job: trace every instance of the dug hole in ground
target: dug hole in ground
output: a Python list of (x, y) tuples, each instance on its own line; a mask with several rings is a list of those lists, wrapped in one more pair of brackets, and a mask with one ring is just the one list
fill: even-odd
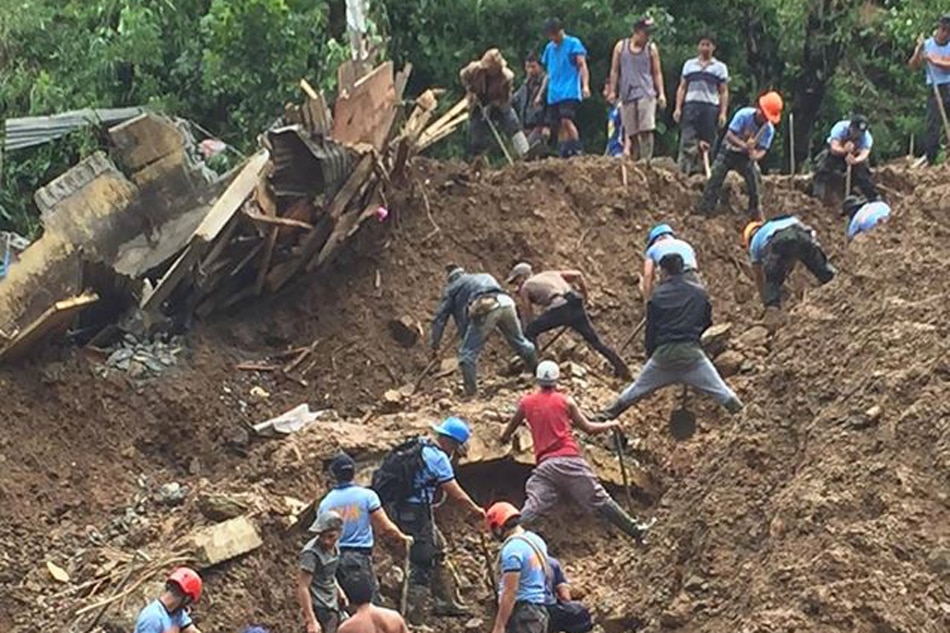
[[(537, 267), (577, 267), (587, 274), (595, 325), (608, 343), (618, 348), (643, 315), (636, 287), (643, 236), (654, 223), (668, 220), (696, 247), (718, 323), (732, 323), (729, 343), (716, 359), (748, 408), (734, 419), (700, 396), (690, 397), (700, 425), (694, 437), (678, 443), (667, 432), (668, 413), (677, 406), (679, 390), (667, 390), (625, 413), (634, 476), (633, 511), (658, 518), (648, 546), (640, 549), (604, 523), (566, 508), (540, 529), (605, 632), (678, 630), (694, 633), (936, 633), (950, 629), (950, 367), (947, 359), (950, 281), (942, 263), (950, 236), (950, 170), (888, 167), (875, 172), (896, 211), (890, 223), (848, 246), (839, 214), (804, 195), (802, 182), (785, 177), (765, 178), (764, 208), (798, 214), (813, 227), (841, 274), (821, 289), (799, 269), (788, 283), (787, 325), (768, 331), (738, 239), (744, 202), (737, 180), (727, 186), (727, 212), (707, 220), (689, 213), (703, 185), (663, 169), (629, 168), (629, 190), (622, 187), (619, 163), (604, 157), (521, 165), (473, 178), (464, 166), (419, 160), (387, 222), (366, 227), (330, 271), (238, 313), (202, 323), (189, 333), (177, 365), (153, 379), (133, 380), (121, 372), (103, 372), (79, 349), (51, 348), (37, 361), (0, 371), (0, 515), (0, 629), (16, 631), (66, 630), (104, 598), (128, 593), (107, 608), (96, 626), (105, 631), (130, 631), (137, 611), (160, 584), (142, 557), (160, 563), (175, 552), (177, 538), (229, 516), (248, 516), (264, 542), (247, 554), (205, 569), (205, 596), (195, 612), (202, 630), (236, 632), (253, 623), (277, 632), (303, 629), (293, 593), (296, 558), (307, 534), (289, 527), (301, 506), (325, 493), (324, 461), (342, 447), (354, 453), (365, 478), (389, 446), (449, 413), (461, 414), (476, 428), (472, 455), (458, 477), (481, 504), (504, 498), (520, 503), (531, 460), (527, 450), (508, 454), (494, 439), (531, 379), (506, 372), (510, 353), (496, 337), (480, 359), (481, 398), (462, 403), (452, 362), (413, 393), (410, 388), (428, 361), (424, 337), (391, 335), (390, 320), (406, 317), (427, 329), (450, 261), (503, 278), (511, 264), (525, 258)], [(478, 532), (465, 517), (449, 509), (441, 517), (465, 597), (482, 621), (434, 620), (436, 631), (489, 630), (493, 611)], [(599, 357), (568, 333), (547, 350), (568, 369), (564, 384), (588, 412), (600, 409), (622, 388)], [(271, 373), (238, 371), (236, 365), (316, 342), (307, 387)], [(302, 404), (335, 411), (295, 434), (267, 439), (254, 437), (248, 427)], [(624, 505), (616, 462), (600, 440), (590, 439), (588, 456)], [(390, 594), (395, 585), (391, 549), (381, 545), (379, 566)], [(624, 354), (635, 371), (644, 360), (639, 340)]]

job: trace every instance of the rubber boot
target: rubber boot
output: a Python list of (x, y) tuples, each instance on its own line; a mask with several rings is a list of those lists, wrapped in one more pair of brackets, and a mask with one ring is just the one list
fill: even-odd
[(643, 523), (627, 513), (615, 500), (611, 499), (598, 508), (601, 515), (612, 524), (639, 543), (643, 543), (648, 532), (655, 522), (655, 518)]
[(744, 406), (742, 402), (737, 398), (732, 398), (724, 404), (724, 408), (731, 414), (737, 414), (741, 411)]
[(473, 614), (468, 607), (457, 600), (457, 587), (454, 576), (445, 561), (440, 561), (436, 565), (433, 575), (432, 584), (433, 603), (432, 610), (433, 615), (444, 617), (467, 617)]
[(467, 364), (462, 364), (460, 367), (462, 373), (464, 390), (465, 395), (470, 396), (474, 396), (477, 391), (477, 375), (475, 367)]
[(407, 595), (407, 618), (412, 625), (418, 626), (426, 622), (429, 614), (432, 609), (432, 599), (430, 589), (424, 585), (410, 584)]
[(512, 136), (512, 144), (516, 154), (520, 158), (524, 158), (527, 154), (529, 150), (529, 144), (526, 136), (523, 131), (519, 131)]

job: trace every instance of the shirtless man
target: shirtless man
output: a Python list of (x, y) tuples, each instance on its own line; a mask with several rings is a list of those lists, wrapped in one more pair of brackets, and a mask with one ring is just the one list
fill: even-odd
[[(518, 285), (517, 297), (523, 321), (526, 325), (524, 331), (526, 337), (535, 342), (541, 333), (563, 326), (573, 329), (611, 364), (616, 376), (626, 379), (630, 377), (629, 368), (615, 351), (603, 343), (593, 327), (584, 305), (588, 293), (583, 274), (576, 270), (551, 270), (534, 274), (530, 264), (523, 262), (517, 264), (510, 272), (506, 283)], [(533, 304), (545, 309), (539, 317), (533, 318)]]
[(338, 627), (338, 633), (408, 633), (408, 628), (402, 616), (397, 611), (376, 606), (371, 601), (374, 593), (372, 583), (363, 581), (354, 583), (348, 596), (352, 607), (356, 611)]

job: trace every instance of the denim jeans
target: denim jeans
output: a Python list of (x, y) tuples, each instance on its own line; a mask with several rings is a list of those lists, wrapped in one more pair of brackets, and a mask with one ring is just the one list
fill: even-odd
[(485, 314), (470, 319), (459, 350), (459, 362), (467, 394), (474, 394), (477, 387), (477, 359), (489, 336), (493, 330), (498, 329), (505, 338), (507, 343), (523, 360), (529, 369), (533, 372), (537, 364), (536, 348), (523, 334), (513, 300), (508, 295), (500, 294), (495, 296), (497, 305)]

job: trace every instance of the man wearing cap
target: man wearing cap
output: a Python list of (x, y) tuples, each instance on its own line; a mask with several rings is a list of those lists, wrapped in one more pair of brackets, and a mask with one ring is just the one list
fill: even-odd
[(567, 497), (587, 512), (595, 511), (626, 534), (640, 542), (653, 523), (643, 523), (632, 517), (615, 502), (600, 483), (590, 465), (582, 455), (580, 448), (572, 433), (572, 427), (577, 427), (589, 435), (606, 433), (620, 428), (617, 422), (591, 422), (582, 413), (574, 399), (558, 390), (559, 368), (552, 360), (539, 363), (537, 374), (538, 390), (522, 398), (514, 414), (501, 434), (501, 442), (507, 445), (518, 427), (525, 422), (531, 433), (536, 465), (526, 484), (526, 500), (521, 512), (523, 523), (528, 524), (547, 514), (562, 497)]
[[(869, 130), (869, 119), (861, 114), (856, 114), (849, 119), (841, 120), (833, 126), (827, 139), (828, 146), (819, 156), (817, 160), (818, 165), (814, 178), (813, 191), (817, 197), (823, 198), (829, 178), (834, 174), (844, 174), (849, 167), (851, 169), (853, 182), (865, 197), (871, 200), (878, 200), (880, 196), (869, 169), (869, 158), (874, 139)], [(845, 195), (851, 195), (851, 191), (846, 191)]]
[(760, 296), (766, 308), (779, 308), (781, 303), (781, 288), (796, 261), (800, 261), (822, 285), (832, 281), (837, 271), (830, 263), (817, 241), (815, 231), (795, 216), (782, 215), (764, 222), (760, 220), (750, 222), (744, 229), (742, 235), (743, 246), (747, 249)]
[(728, 67), (714, 56), (716, 44), (713, 34), (705, 33), (700, 36), (698, 43), (698, 56), (685, 62), (682, 69), (680, 82), (677, 91), (673, 119), (681, 128), (678, 162), (681, 171), (687, 175), (703, 170), (701, 155), (708, 152), (715, 142), (718, 129), (724, 127), (727, 120), (729, 97), (728, 83), (729, 79)]
[(470, 63), (460, 71), (460, 80), (466, 92), (469, 108), (470, 153), (475, 156), (483, 155), (495, 141), (491, 127), (493, 125), (511, 138), (516, 154), (520, 157), (525, 157), (529, 148), (528, 141), (515, 110), (511, 105), (514, 74), (497, 48), (492, 48), (485, 52), (481, 58)]
[[(522, 317), (525, 324), (525, 334), (537, 347), (537, 339), (540, 334), (562, 326), (570, 327), (610, 363), (616, 376), (629, 379), (629, 369), (617, 353), (603, 342), (593, 327), (584, 304), (588, 294), (583, 274), (577, 270), (553, 270), (534, 273), (529, 263), (522, 262), (513, 267), (507, 279), (507, 283), (518, 285), (517, 295)], [(533, 305), (542, 306), (543, 312), (535, 319), (533, 314)]]
[(743, 108), (736, 112), (731, 121), (712, 168), (710, 177), (705, 186), (699, 209), (700, 214), (710, 216), (717, 207), (722, 186), (729, 171), (739, 171), (745, 179), (749, 197), (748, 216), (753, 219), (761, 217), (759, 190), (760, 186), (760, 175), (758, 163), (764, 157), (771, 145), (775, 132), (775, 125), (780, 121), (783, 107), (782, 97), (776, 92), (768, 92), (760, 97), (757, 106)]
[(634, 24), (632, 36), (619, 41), (614, 45), (608, 87), (608, 103), (613, 104), (620, 100), (625, 135), (625, 155), (640, 160), (650, 161), (653, 155), (657, 108), (664, 110), (667, 104), (659, 51), (655, 43), (650, 40), (650, 34), (654, 26), (653, 18), (643, 17)]
[(669, 254), (678, 254), (683, 258), (685, 269), (684, 278), (692, 283), (703, 284), (699, 275), (696, 255), (692, 246), (687, 242), (678, 238), (670, 224), (663, 223), (653, 227), (648, 235), (644, 260), (641, 291), (645, 301), (649, 300), (652, 296), (655, 285), (655, 278), (659, 270), (659, 263), (663, 257)]
[(599, 419), (614, 419), (638, 401), (666, 386), (674, 384), (684, 384), (708, 394), (732, 413), (738, 412), (743, 406), (734, 391), (729, 388), (703, 350), (700, 337), (712, 324), (712, 309), (707, 292), (703, 287), (685, 280), (683, 258), (677, 254), (667, 254), (660, 262), (660, 267), (669, 280), (658, 286), (647, 304), (645, 343), (647, 362), (633, 384), (627, 387), (613, 404), (598, 415)]
[(373, 564), (374, 530), (384, 533), (407, 548), (411, 546), (412, 538), (400, 531), (387, 515), (376, 492), (355, 483), (355, 462), (348, 454), (340, 453), (331, 461), (330, 472), (337, 484), (318, 504), (318, 515), (331, 511), (337, 513), (343, 520), (342, 532), (338, 543), (340, 558), (337, 574), (337, 580), (346, 595), (350, 595), (349, 586), (359, 582), (368, 582), (373, 586), (374, 598), (378, 603), (378, 583)]
[(431, 353), (434, 359), (437, 355), (444, 329), (449, 317), (453, 317), (462, 340), (458, 357), (466, 395), (471, 396), (477, 392), (477, 362), (478, 356), (491, 332), (496, 329), (501, 332), (509, 346), (521, 357), (529, 371), (533, 371), (537, 363), (535, 346), (523, 335), (513, 299), (503, 291), (495, 278), (487, 273), (469, 274), (460, 266), (453, 264), (447, 266), (447, 284), (432, 324)]
[(876, 201), (869, 201), (864, 198), (852, 195), (845, 198), (842, 204), (842, 214), (848, 218), (847, 236), (849, 240), (853, 240), (857, 235), (868, 232), (875, 227), (888, 221), (891, 214), (891, 207), (885, 202), (880, 200)]
[(458, 417), (449, 417), (438, 425), (432, 425), (433, 434), (431, 440), (425, 440), (419, 453), (421, 466), (414, 476), (411, 495), (395, 504), (394, 519), (401, 529), (413, 538), (410, 554), (409, 602), (412, 606), (410, 621), (416, 625), (425, 617), (430, 595), (434, 600), (432, 611), (434, 615), (457, 616), (469, 615), (469, 611), (456, 601), (454, 581), (445, 557), (445, 541), (435, 522), (432, 506), (440, 492), (466, 509), (478, 519), (484, 519), (484, 510), (476, 504), (456, 480), (451, 460), (463, 450), (470, 437), (469, 426)]
[(317, 535), (305, 545), (299, 557), (297, 585), (297, 599), (303, 614), (307, 633), (335, 633), (340, 622), (341, 602), (346, 599), (336, 581), (336, 576), (340, 558), (338, 543), (344, 521), (337, 513), (330, 511), (319, 514), (309, 530)]
[(545, 98), (551, 129), (557, 129), (558, 148), (561, 158), (583, 154), (583, 148), (575, 122), (577, 109), (582, 100), (590, 97), (589, 72), (586, 59), (587, 51), (580, 39), (566, 34), (559, 19), (550, 17), (545, 23), (544, 34), (549, 40), (542, 53), (541, 62), (547, 72), (541, 92), (535, 101), (539, 106)]
[(929, 89), (927, 107), (927, 134), (925, 144), (925, 155), (929, 165), (935, 164), (942, 138), (941, 131), (943, 121), (937, 99), (938, 93), (945, 112), (950, 112), (950, 14), (945, 14), (938, 21), (937, 27), (932, 37), (928, 38), (920, 37), (914, 52), (908, 63), (912, 69), (917, 69), (924, 65), (926, 73), (926, 82)]

